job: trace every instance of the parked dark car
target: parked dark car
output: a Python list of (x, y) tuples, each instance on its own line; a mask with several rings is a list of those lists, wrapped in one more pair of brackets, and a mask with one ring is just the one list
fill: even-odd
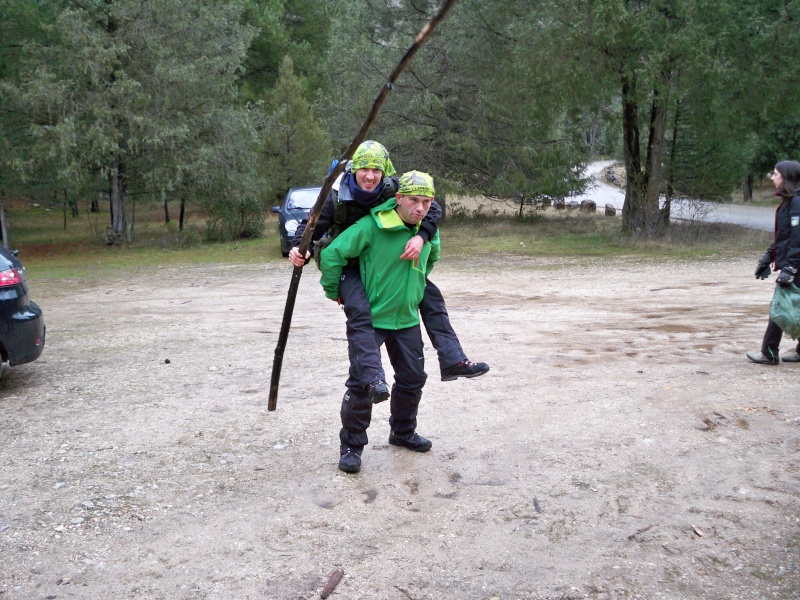
[(25, 270), (17, 255), (17, 251), (10, 251), (0, 245), (0, 358), (12, 367), (36, 360), (42, 353), (45, 341), (45, 325), (41, 309), (37, 304), (29, 300)]
[(283, 256), (288, 256), (295, 232), (301, 220), (308, 217), (321, 191), (321, 186), (312, 187), (296, 187), (289, 189), (280, 206), (274, 206), (271, 211), (278, 214), (279, 218), (278, 228), (280, 239), (280, 245)]

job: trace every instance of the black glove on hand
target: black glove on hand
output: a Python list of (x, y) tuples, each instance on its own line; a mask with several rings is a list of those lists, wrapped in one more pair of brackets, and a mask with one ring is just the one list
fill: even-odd
[(783, 287), (789, 287), (794, 281), (795, 276), (797, 272), (797, 269), (792, 267), (784, 267), (781, 271), (777, 279), (777, 284)]
[(392, 177), (386, 177), (383, 179), (382, 190), (382, 198), (387, 200), (395, 196), (397, 192), (399, 187), (398, 180)]
[(755, 271), (755, 275), (756, 279), (764, 280), (768, 278), (772, 271), (770, 263), (766, 263), (759, 261), (757, 267)]

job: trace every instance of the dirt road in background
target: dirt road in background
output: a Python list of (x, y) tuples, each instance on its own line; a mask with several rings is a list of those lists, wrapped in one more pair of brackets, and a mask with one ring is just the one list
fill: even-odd
[(478, 379), (441, 383), (434, 350), (426, 346), (428, 380), (417, 430), (433, 441), (433, 451), (422, 455), (388, 445), (388, 402), (376, 407), (360, 475), (338, 472), (338, 413), (347, 367), (344, 315), (336, 304), (324, 299), (313, 266), (302, 279), (276, 413), (266, 411), (271, 364), (290, 276), (287, 263), (250, 267), (152, 269), (96, 285), (67, 281), (32, 281), (32, 297), (44, 308), (48, 329), (47, 348), (38, 363), (5, 371), (0, 389), (0, 598), (317, 599), (331, 572), (341, 568), (345, 574), (331, 598), (355, 599), (796, 598), (800, 587), (800, 365), (762, 366), (747, 363), (743, 351), (760, 347), (773, 282), (753, 280), (754, 257), (655, 263), (629, 260), (477, 260), (446, 257), (432, 275), (444, 292), (457, 331), (471, 359), (490, 362), (492, 371)]

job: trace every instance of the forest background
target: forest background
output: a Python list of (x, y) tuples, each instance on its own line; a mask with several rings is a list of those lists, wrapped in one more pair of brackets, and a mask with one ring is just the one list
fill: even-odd
[[(0, 0), (0, 198), (31, 198), (78, 218), (81, 210), (110, 214), (104, 241), (123, 244), (136, 238), (136, 207), (161, 206), (168, 222), (171, 206), (180, 208), (180, 232), (186, 206), (204, 211), (203, 237), (213, 241), (262, 236), (267, 212), (291, 186), (320, 184), (331, 163), (348, 145), (394, 65), (440, 4), (423, 0)], [(433, 174), (440, 195), (465, 194), (518, 203), (522, 213), (586, 188), (584, 166), (599, 155), (618, 158), (625, 166), (625, 200), (621, 223), (623, 233), (639, 238), (659, 237), (669, 228), (670, 202), (677, 197), (729, 201), (734, 190), (751, 199), (753, 184), (780, 159), (800, 157), (800, 108), (796, 102), (800, 0), (460, 0), (394, 87), (369, 137), (384, 142), (399, 170), (423, 169)]]

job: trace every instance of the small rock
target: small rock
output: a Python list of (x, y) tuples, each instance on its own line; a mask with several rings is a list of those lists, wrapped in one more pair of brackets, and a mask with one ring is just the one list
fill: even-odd
[(168, 358), (164, 360), (165, 364), (170, 364), (171, 362), (169, 358)]
[(66, 483), (64, 482), (57, 482), (53, 487), (53, 489), (60, 489), (66, 486)]
[(81, 524), (86, 520), (82, 517), (75, 517), (71, 519), (70, 524), (75, 525)]

